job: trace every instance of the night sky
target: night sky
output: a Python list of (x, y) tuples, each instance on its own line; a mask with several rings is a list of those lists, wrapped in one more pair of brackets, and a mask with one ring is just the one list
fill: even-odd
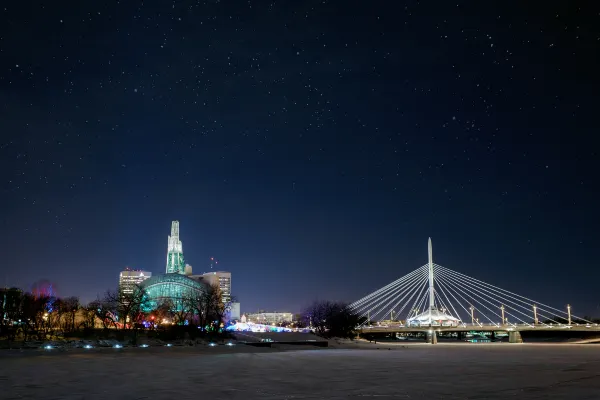
[(562, 309), (569, 302), (575, 314), (600, 315), (598, 248), (598, 132), (600, 104), (600, 8), (594, 2), (560, 1), (227, 1), (5, 1), (0, 8), (0, 236), (1, 244), (0, 285), (29, 287), (43, 278), (54, 282), (60, 296), (77, 295), (85, 302), (117, 286), (118, 274), (125, 266), (164, 273), (170, 221), (179, 219), (185, 258), (197, 274), (209, 269), (209, 257), (218, 258), (220, 269), (232, 271), (233, 292), (246, 312), (260, 309), (296, 311), (316, 299), (353, 301), (426, 263), (428, 236), (433, 238), (434, 262)]

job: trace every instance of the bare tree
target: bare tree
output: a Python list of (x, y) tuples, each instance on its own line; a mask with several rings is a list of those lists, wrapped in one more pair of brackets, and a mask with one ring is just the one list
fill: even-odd
[(224, 302), (219, 285), (213, 285), (205, 288), (205, 290), (197, 294), (189, 299), (189, 302), (199, 326), (204, 330), (211, 331), (218, 330), (225, 317), (226, 313), (231, 310), (231, 305), (235, 300), (234, 296)]
[(63, 300), (59, 298), (48, 298), (45, 304), (44, 311), (45, 311), (38, 322), (39, 330), (44, 336), (44, 338), (48, 338), (50, 336), (57, 336), (58, 333), (68, 330), (65, 322), (68, 311)]
[(105, 299), (97, 299), (89, 304), (88, 308), (94, 311), (96, 319), (97, 317), (101, 322), (105, 330), (113, 326), (116, 328), (116, 316), (115, 314), (116, 310), (112, 303), (105, 301)]
[(27, 341), (33, 334), (40, 340), (45, 339), (52, 325), (52, 321), (48, 321), (49, 318), (53, 318), (49, 314), (54, 310), (48, 309), (48, 305), (52, 303), (50, 297), (40, 296), (35, 296), (30, 293), (25, 293), (20, 296), (19, 314), (18, 319), (21, 321), (19, 326), (23, 336), (23, 341)]
[(80, 307), (80, 302), (78, 297), (69, 297), (62, 299), (62, 310), (65, 315), (65, 330), (73, 332), (76, 328), (75, 325), (76, 315)]
[(143, 311), (148, 301), (146, 292), (142, 287), (136, 286), (132, 292), (128, 293), (119, 290), (115, 291), (107, 291), (103, 300), (104, 306), (110, 311), (109, 315), (113, 320), (114, 326), (123, 329), (128, 329), (135, 328), (135, 326), (143, 317)]
[(80, 308), (83, 318), (79, 326), (85, 329), (92, 329), (95, 327), (95, 323), (97, 316), (97, 306), (96, 302), (90, 302), (88, 305)]
[(163, 298), (158, 300), (153, 310), (148, 315), (149, 319), (153, 321), (158, 324), (165, 323), (171, 323), (175, 319), (174, 308), (175, 307), (173, 301), (169, 298)]
[(185, 324), (185, 321), (189, 319), (193, 313), (194, 309), (194, 295), (188, 295), (172, 299), (172, 315), (174, 322), (180, 325)]
[(337, 302), (323, 301), (316, 301), (310, 306), (306, 308), (303, 314), (305, 324), (314, 328), (317, 334), (328, 337), (354, 337), (356, 333), (356, 328), (359, 322), (358, 316), (350, 311), (346, 304)]
[(202, 331), (206, 330), (208, 326), (209, 316), (209, 311), (210, 296), (204, 291), (200, 293), (197, 293), (190, 298), (189, 301), (195, 319), (198, 325)]
[(212, 314), (216, 325), (216, 328), (220, 327), (221, 323), (225, 322), (225, 316), (232, 311), (232, 305), (236, 300), (235, 296), (229, 296), (228, 299), (224, 299), (221, 292), (219, 285), (213, 285), (209, 291), (211, 294), (209, 297), (211, 301), (209, 303), (211, 307)]

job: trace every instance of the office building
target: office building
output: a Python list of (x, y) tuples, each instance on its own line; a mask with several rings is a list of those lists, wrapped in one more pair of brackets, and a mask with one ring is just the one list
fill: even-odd
[(257, 323), (257, 324), (274, 325), (284, 324), (293, 322), (294, 317), (293, 313), (285, 312), (259, 312), (257, 313), (245, 314), (248, 322)]
[(120, 271), (119, 282), (119, 291), (125, 295), (133, 293), (135, 287), (143, 282), (152, 276), (151, 272), (139, 270), (132, 270), (128, 268), (121, 272)]
[(214, 272), (209, 272), (199, 275), (190, 275), (190, 279), (191, 278), (195, 280), (200, 281), (209, 286), (218, 286), (220, 290), (222, 298), (223, 303), (227, 304), (227, 303), (231, 302), (231, 273), (224, 271), (212, 271)]

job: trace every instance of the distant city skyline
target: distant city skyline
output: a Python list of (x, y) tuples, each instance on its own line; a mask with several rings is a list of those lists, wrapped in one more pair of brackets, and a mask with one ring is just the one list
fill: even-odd
[[(169, 239), (167, 247), (169, 255), (174, 248), (173, 243), (177, 242), (178, 250), (181, 250), (181, 242), (179, 232), (179, 221), (176, 220), (171, 222), (171, 234), (173, 234), (173, 230), (176, 222), (177, 229), (176, 227), (177, 233), (175, 237), (169, 235)], [(21, 289), (28, 290), (39, 290), (37, 288), (41, 282), (45, 285), (52, 288), (53, 294), (62, 297), (68, 297), (70, 294), (56, 292), (55, 284), (46, 279), (36, 281), (31, 287), (21, 287)], [(120, 275), (121, 277), (118, 281), (116, 286), (120, 287), (123, 280), (123, 273), (127, 271), (132, 272), (149, 272), (149, 275), (144, 277), (144, 279), (150, 277), (154, 273), (162, 273), (165, 271), (152, 271), (147, 268), (139, 268), (127, 266), (121, 270)], [(254, 309), (248, 308), (244, 308), (243, 314), (244, 313), (252, 312), (254, 310), (266, 310), (264, 309), (274, 310), (278, 309), (268, 306), (260, 305)], [(216, 268), (214, 271), (208, 270), (204, 271), (194, 270), (193, 275), (199, 276), (213, 272), (217, 272)], [(229, 281), (228, 285), (227, 296), (234, 295), (231, 291), (231, 272), (227, 271)], [(428, 260), (430, 264), (432, 259), (431, 242), (431, 238), (429, 238), (427, 252), (428, 250)], [(81, 296), (77, 295), (87, 302), (94, 300), (98, 297), (89, 297), (85, 295)], [(208, 257), (209, 267), (216, 265), (216, 261), (214, 257)], [(301, 306), (297, 309), (292, 309), (291, 312), (299, 312), (302, 308)], [(383, 286), (389, 282), (382, 282)], [(267, 311), (272, 313), (276, 313), (276, 311)], [(258, 311), (261, 313), (265, 313), (265, 311)], [(107, 288), (108, 291), (113, 288)], [(175, 241), (171, 241), (172, 237)], [(494, 282), (486, 282), (490, 284)], [(288, 308), (284, 311), (287, 312)]]

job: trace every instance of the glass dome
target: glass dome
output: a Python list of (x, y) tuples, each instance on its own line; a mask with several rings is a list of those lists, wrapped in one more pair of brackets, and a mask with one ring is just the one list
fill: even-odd
[(197, 281), (177, 273), (170, 273), (153, 276), (145, 281), (140, 285), (145, 290), (148, 297), (147, 309), (154, 309), (161, 301), (169, 299), (180, 299), (195, 295), (204, 290), (203, 284)]

